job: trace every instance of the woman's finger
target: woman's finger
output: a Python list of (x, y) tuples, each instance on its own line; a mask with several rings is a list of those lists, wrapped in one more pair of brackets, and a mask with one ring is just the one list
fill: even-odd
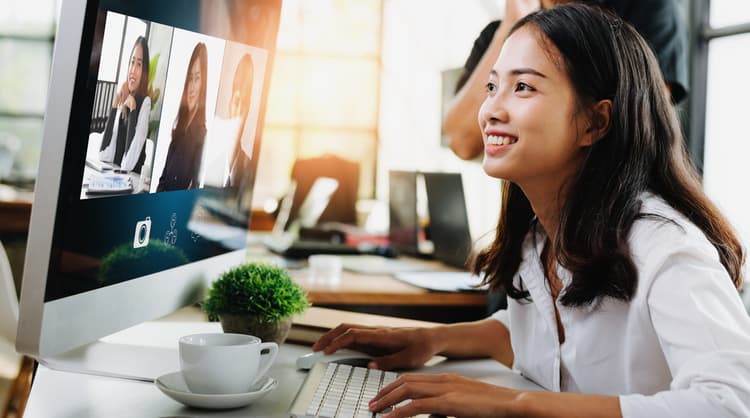
[(342, 334), (353, 328), (366, 328), (366, 327), (349, 324), (341, 324), (322, 336), (312, 347), (313, 350), (316, 351), (324, 350), (333, 340), (337, 338)]
[(391, 406), (396, 405), (407, 400), (417, 400), (425, 398), (430, 398), (439, 396), (451, 388), (448, 384), (441, 382), (409, 382), (398, 386), (383, 395), (378, 400), (369, 402), (369, 407), (373, 412), (377, 412)]
[(435, 383), (443, 383), (452, 381), (452, 375), (442, 374), (432, 374), (410, 373), (408, 374), (403, 374), (397, 379), (381, 389), (372, 400), (373, 402), (379, 400), (397, 388), (406, 384)]

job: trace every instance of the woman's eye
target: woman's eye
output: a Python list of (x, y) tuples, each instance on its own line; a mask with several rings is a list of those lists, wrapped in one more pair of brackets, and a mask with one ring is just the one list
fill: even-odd
[(496, 91), (497, 88), (495, 84), (490, 82), (486, 84), (486, 92), (491, 95), (492, 94)]
[(535, 91), (535, 89), (529, 85), (525, 83), (521, 82), (516, 83), (516, 87), (515, 91)]

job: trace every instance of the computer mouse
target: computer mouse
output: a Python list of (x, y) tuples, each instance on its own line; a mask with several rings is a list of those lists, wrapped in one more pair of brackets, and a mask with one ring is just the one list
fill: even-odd
[(296, 363), (296, 368), (304, 370), (310, 370), (317, 362), (330, 363), (332, 362), (342, 364), (347, 364), (353, 366), (366, 367), (373, 357), (363, 352), (346, 349), (342, 349), (330, 355), (327, 355), (322, 351), (306, 353), (297, 358)]

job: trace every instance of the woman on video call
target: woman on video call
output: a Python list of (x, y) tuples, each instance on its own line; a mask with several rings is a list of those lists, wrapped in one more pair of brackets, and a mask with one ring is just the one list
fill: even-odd
[(369, 366), (382, 369), (417, 368), (437, 353), (454, 358), (490, 357), (516, 370), (548, 391), (520, 391), (453, 375), (404, 374), (370, 400), (370, 409), (377, 412), (408, 399), (412, 401), (383, 415), (387, 417), (405, 417), (429, 412), (458, 417), (750, 417), (750, 320), (739, 296), (745, 254), (730, 223), (709, 200), (686, 153), (678, 119), (653, 52), (634, 28), (613, 15), (581, 3), (534, 12), (515, 24), (490, 73), (478, 119), (484, 139), (484, 171), (503, 180), (503, 205), (494, 243), (475, 258), (472, 270), (485, 273), (485, 283), (508, 291), (508, 307), (483, 320), (424, 329), (374, 328), (344, 324), (325, 334), (312, 348), (330, 353), (346, 346), (375, 354)]
[(212, 131), (208, 132), (208, 138), (203, 157), (202, 177), (201, 184), (216, 187), (237, 186), (249, 160), (242, 148), (242, 138), (250, 107), (254, 74), (252, 55), (245, 53), (236, 65), (228, 98), (228, 110), (225, 118), (217, 114), (212, 123)]
[(232, 186), (238, 186), (242, 176), (246, 171), (249, 158), (245, 153), (242, 147), (242, 136), (244, 132), (245, 125), (250, 107), (254, 75), (254, 69), (251, 55), (245, 54), (238, 65), (234, 77), (232, 89), (233, 93), (230, 108), (230, 116), (234, 118), (239, 118), (241, 122), (237, 138), (232, 155), (230, 164), (229, 175), (227, 181), (227, 185)]
[(139, 172), (145, 161), (145, 143), (148, 132), (148, 125), (151, 101), (148, 95), (149, 69), (149, 53), (146, 39), (140, 35), (136, 40), (132, 50), (128, 64), (127, 78), (116, 93), (107, 119), (100, 149), (99, 157), (101, 161), (118, 164), (121, 170)]
[(181, 99), (177, 116), (173, 126), (171, 141), (168, 150), (165, 165), (156, 191), (184, 190), (197, 187), (202, 152), (206, 134), (206, 114), (207, 66), (207, 49), (205, 43), (198, 43), (193, 50), (188, 67)]

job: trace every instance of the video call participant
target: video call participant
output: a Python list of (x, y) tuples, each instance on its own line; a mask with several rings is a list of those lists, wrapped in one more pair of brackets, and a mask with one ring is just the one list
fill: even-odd
[(241, 121), (230, 163), (229, 174), (227, 181), (227, 185), (232, 186), (238, 186), (246, 169), (249, 159), (242, 147), (242, 138), (251, 103), (254, 74), (254, 65), (250, 54), (245, 54), (239, 63), (235, 72), (232, 87), (232, 96), (230, 106), (230, 118), (237, 118)]
[(167, 154), (164, 168), (156, 192), (197, 188), (202, 152), (206, 134), (207, 56), (207, 49), (205, 43), (198, 43), (194, 48), (188, 66), (177, 117), (173, 125), (171, 140)]
[(146, 158), (145, 143), (148, 132), (149, 115), (151, 107), (151, 100), (148, 95), (149, 71), (149, 54), (147, 40), (140, 35), (136, 40), (132, 50), (128, 64), (127, 78), (116, 93), (105, 126), (101, 143), (99, 157), (101, 161), (118, 164), (122, 171), (140, 172)]
[(236, 186), (241, 181), (245, 166), (249, 160), (242, 148), (242, 138), (250, 107), (252, 93), (254, 70), (251, 54), (245, 53), (236, 66), (232, 78), (231, 89), (228, 95), (226, 116), (217, 115), (212, 123), (212, 128), (208, 135), (208, 141), (204, 153), (203, 168), (203, 184), (216, 187)]
[(707, 196), (687, 155), (680, 126), (653, 51), (635, 29), (614, 15), (583, 4), (572, 4), (534, 12), (516, 23), (487, 79), (485, 98), (478, 117), (486, 146), (483, 167), (488, 176), (503, 179), (503, 204), (495, 242), (478, 256), (472, 268), (493, 288), (503, 287), (509, 295), (509, 308), (480, 321), (425, 328), (374, 328), (343, 324), (322, 337), (312, 348), (330, 353), (346, 346), (375, 354), (369, 366), (384, 369), (415, 368), (437, 354), (455, 358), (489, 357), (517, 370), (548, 391), (516, 390), (456, 375), (404, 374), (379, 392), (370, 402), (372, 412), (412, 399), (383, 417), (396, 418), (429, 413), (462, 417), (624, 417), (703, 418), (748, 417), (750, 405), (750, 319), (739, 297), (745, 254), (735, 230)]
[[(484, 98), (485, 75), (495, 61), (509, 30), (515, 23), (526, 15), (541, 8), (549, 8), (559, 4), (569, 3), (576, 0), (505, 0), (505, 19), (491, 22), (482, 31), (476, 40), (456, 86), (456, 97), (449, 107), (445, 117), (444, 128), (450, 140), (450, 148), (461, 159), (470, 160), (481, 156), (483, 150), (481, 133), (478, 129), (474, 118)], [(686, 23), (680, 10), (681, 6), (679, 0), (651, 0), (645, 1), (623, 0), (589, 0), (581, 2), (597, 5), (609, 9), (634, 26), (654, 50), (671, 96), (673, 103), (678, 103), (686, 97), (688, 81), (688, 55)]]

